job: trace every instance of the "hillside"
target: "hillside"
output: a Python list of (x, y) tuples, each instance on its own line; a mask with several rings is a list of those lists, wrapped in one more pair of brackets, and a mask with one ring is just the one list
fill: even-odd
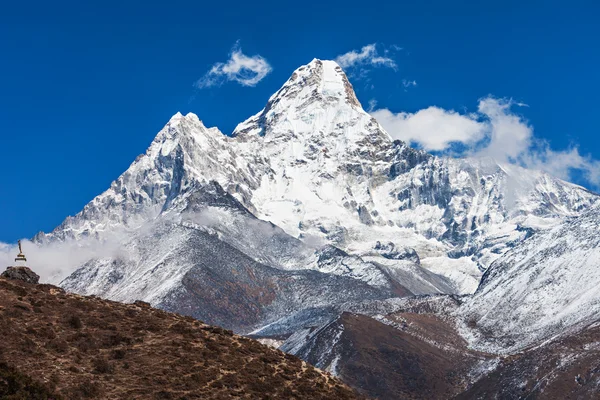
[[(297, 358), (220, 328), (207, 325), (195, 319), (155, 309), (145, 303), (125, 304), (72, 294), (52, 285), (37, 285), (0, 278), (0, 392), (4, 398), (27, 399), (194, 399), (255, 398), (274, 399), (353, 399), (358, 397), (338, 380), (316, 369)], [(12, 387), (14, 397), (7, 397)]]
[(398, 299), (365, 307), (352, 313), (346, 312), (333, 322), (291, 338), (281, 348), (294, 353), (320, 368), (329, 370), (361, 392), (374, 398), (387, 400), (408, 399), (596, 399), (600, 379), (600, 324), (597, 318), (587, 326), (536, 344), (509, 355), (482, 352), (469, 347), (467, 340), (459, 334), (451, 310), (461, 308), (465, 298), (451, 300), (444, 296), (407, 299)]

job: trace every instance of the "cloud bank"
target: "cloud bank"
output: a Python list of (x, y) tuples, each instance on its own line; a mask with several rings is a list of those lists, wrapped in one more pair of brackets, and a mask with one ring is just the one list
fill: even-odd
[(526, 106), (509, 99), (500, 99), (489, 96), (479, 100), (477, 112), (469, 114), (435, 107), (431, 107), (412, 113), (401, 112), (395, 113), (386, 108), (369, 111), (377, 119), (393, 138), (415, 144), (428, 151), (452, 153), (457, 144), (462, 146), (459, 156), (482, 157), (490, 157), (500, 163), (509, 164), (516, 164), (524, 167), (543, 171), (569, 181), (576, 172), (596, 188), (600, 187), (600, 162), (588, 156), (581, 155), (576, 145), (561, 151), (554, 151), (547, 141), (535, 137), (533, 126), (520, 115), (514, 111), (515, 107)]
[[(57, 284), (86, 262), (94, 258), (112, 257), (120, 254), (122, 242), (127, 237), (117, 234), (102, 242), (91, 238), (44, 244), (39, 244), (26, 240), (22, 240), (23, 251), (27, 258), (27, 265), (40, 276), (41, 282)], [(12, 244), (0, 243), (0, 271), (9, 266), (14, 265), (14, 259), (18, 253), (17, 245)]]
[(221, 85), (225, 82), (237, 82), (243, 86), (254, 87), (272, 71), (270, 64), (261, 55), (248, 56), (244, 54), (238, 42), (235, 44), (230, 53), (230, 59), (226, 62), (221, 62), (214, 64), (208, 72), (194, 84), (197, 88), (202, 89)]

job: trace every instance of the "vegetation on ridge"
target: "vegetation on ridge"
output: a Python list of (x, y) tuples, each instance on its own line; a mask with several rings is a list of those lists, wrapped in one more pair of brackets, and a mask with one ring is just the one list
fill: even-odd
[[(223, 399), (227, 398), (344, 399), (356, 398), (356, 394), (337, 379), (292, 356), (226, 330), (205, 324), (195, 319), (154, 309), (146, 303), (125, 304), (71, 294), (52, 285), (38, 285), (0, 279), (0, 357), (0, 361), (12, 366), (6, 370), (10, 379), (0, 380), (15, 388), (15, 400), (26, 390), (39, 396), (31, 399), (52, 399), (51, 392), (68, 399)], [(27, 373), (33, 380), (19, 373)]]

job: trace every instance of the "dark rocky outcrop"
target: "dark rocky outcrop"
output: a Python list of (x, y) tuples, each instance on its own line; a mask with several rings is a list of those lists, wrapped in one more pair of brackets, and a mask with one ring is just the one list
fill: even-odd
[(29, 283), (35, 284), (39, 283), (40, 276), (27, 267), (8, 267), (0, 276), (0, 277), (11, 280), (16, 280), (23, 281)]

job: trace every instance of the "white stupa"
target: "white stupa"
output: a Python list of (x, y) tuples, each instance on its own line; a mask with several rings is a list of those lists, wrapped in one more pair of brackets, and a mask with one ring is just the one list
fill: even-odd
[(25, 267), (27, 262), (27, 260), (22, 250), (21, 242), (20, 240), (18, 241), (19, 253), (15, 259), (15, 263), (14, 267)]

